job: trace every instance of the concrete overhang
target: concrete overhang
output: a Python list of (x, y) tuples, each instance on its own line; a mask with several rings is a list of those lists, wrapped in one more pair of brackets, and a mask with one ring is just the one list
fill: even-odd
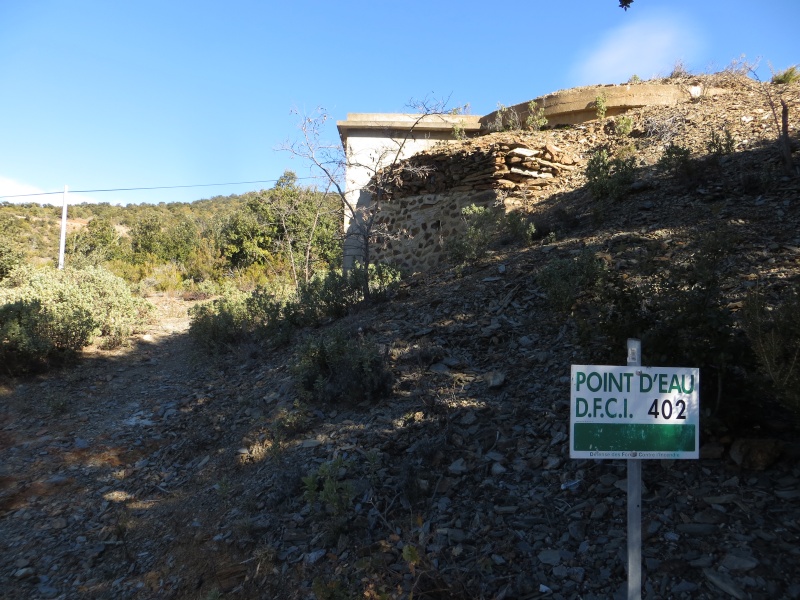
[(351, 133), (358, 132), (366, 133), (384, 131), (418, 131), (451, 133), (454, 127), (459, 127), (466, 133), (478, 133), (481, 129), (481, 117), (476, 115), (466, 115), (434, 114), (426, 115), (403, 113), (348, 113), (346, 121), (337, 121), (337, 128), (343, 143)]

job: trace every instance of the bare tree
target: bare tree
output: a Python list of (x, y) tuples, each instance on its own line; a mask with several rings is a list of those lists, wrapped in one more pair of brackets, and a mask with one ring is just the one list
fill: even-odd
[[(400, 137), (387, 136), (388, 144), (367, 162), (361, 162), (357, 156), (349, 156), (341, 144), (332, 144), (321, 141), (322, 128), (331, 117), (320, 107), (312, 116), (303, 115), (298, 127), (302, 133), (300, 140), (283, 144), (282, 149), (307, 162), (326, 181), (327, 192), (336, 194), (340, 200), (343, 220), (349, 224), (344, 234), (345, 244), (352, 242), (363, 270), (362, 291), (365, 300), (370, 300), (369, 279), (369, 269), (372, 262), (372, 250), (377, 238), (389, 236), (389, 231), (378, 231), (376, 220), (384, 203), (390, 198), (390, 192), (401, 179), (408, 176), (424, 176), (431, 168), (427, 166), (416, 166), (406, 162), (400, 163), (408, 143), (418, 132), (419, 124), (426, 120), (460, 113), (446, 110), (447, 101), (434, 101), (427, 99), (420, 101), (412, 101), (408, 106), (417, 111)], [(368, 169), (371, 175), (370, 182), (360, 198), (352, 194), (348, 195), (344, 181), (347, 168), (359, 168)]]

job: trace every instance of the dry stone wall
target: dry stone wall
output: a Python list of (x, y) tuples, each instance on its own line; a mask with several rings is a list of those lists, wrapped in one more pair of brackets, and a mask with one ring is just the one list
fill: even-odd
[(579, 168), (576, 158), (545, 138), (534, 139), (501, 133), (455, 143), (439, 145), (392, 166), (382, 173), (381, 180), (394, 182), (383, 187), (383, 200), (378, 211), (375, 230), (379, 235), (373, 247), (373, 260), (394, 265), (408, 271), (418, 271), (435, 266), (445, 257), (447, 240), (462, 233), (466, 226), (462, 213), (463, 208), (472, 204), (507, 211), (513, 210), (519, 206), (519, 199), (531, 191), (543, 192), (557, 185), (561, 178)]

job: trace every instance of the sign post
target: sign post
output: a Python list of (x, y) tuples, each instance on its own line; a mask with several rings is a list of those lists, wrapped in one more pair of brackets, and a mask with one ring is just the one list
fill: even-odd
[[(642, 477), (642, 460), (637, 458), (628, 458), (627, 463), (627, 528), (628, 532), (627, 549), (628, 577), (627, 600), (641, 600), (641, 499)], [(637, 339), (627, 339), (627, 366), (632, 367), (641, 367), (641, 341)]]
[(628, 600), (641, 600), (641, 517), (642, 459), (699, 459), (699, 368), (641, 367), (641, 340), (629, 339), (627, 349), (627, 366), (572, 365), (571, 370), (570, 440), (570, 458), (627, 459), (628, 529)]

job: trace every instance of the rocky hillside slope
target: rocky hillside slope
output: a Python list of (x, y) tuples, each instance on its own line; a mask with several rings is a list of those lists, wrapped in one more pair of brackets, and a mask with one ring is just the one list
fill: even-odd
[[(277, 351), (256, 343), (210, 359), (194, 353), (177, 300), (166, 307), (171, 321), (134, 341), (128, 352), (91, 353), (73, 370), (4, 385), (0, 420), (0, 595), (5, 598), (321, 598), (612, 598), (624, 589), (626, 533), (625, 462), (569, 459), (569, 365), (624, 362), (624, 353), (614, 333), (630, 326), (639, 307), (620, 301), (621, 289), (645, 291), (665, 303), (696, 287), (691, 279), (701, 263), (720, 284), (710, 314), (736, 317), (748, 292), (758, 285), (769, 303), (797, 289), (800, 266), (800, 179), (783, 174), (770, 109), (758, 88), (741, 81), (729, 93), (680, 106), (635, 111), (631, 135), (619, 135), (612, 120), (533, 134), (506, 131), (466, 144), (524, 144), (545, 138), (580, 161), (548, 194), (519, 196), (543, 237), (528, 247), (498, 239), (487, 258), (457, 270), (447, 266), (407, 278), (390, 301), (355, 312), (335, 325), (375, 342), (395, 375), (392, 396), (380, 403), (351, 406), (303, 403), (288, 365), (294, 347)], [(643, 579), (646, 598), (800, 598), (800, 447), (790, 416), (734, 364), (726, 364), (725, 377), (705, 376), (700, 461), (645, 461), (643, 471)], [(547, 267), (567, 269), (584, 250), (603, 260), (613, 277), (610, 288), (585, 294), (558, 309), (541, 282)], [(619, 199), (598, 202), (587, 189), (583, 165), (598, 148), (636, 159), (635, 180)], [(691, 168), (668, 172), (657, 165), (669, 141), (692, 150)], [(714, 347), (708, 331), (674, 330), (674, 348)], [(800, 127), (800, 87), (781, 90), (789, 103), (793, 138)], [(644, 347), (644, 364), (657, 363), (673, 349)], [(708, 142), (725, 143), (727, 130), (733, 142), (717, 156), (709, 155)], [(322, 336), (326, 327), (296, 336)]]

